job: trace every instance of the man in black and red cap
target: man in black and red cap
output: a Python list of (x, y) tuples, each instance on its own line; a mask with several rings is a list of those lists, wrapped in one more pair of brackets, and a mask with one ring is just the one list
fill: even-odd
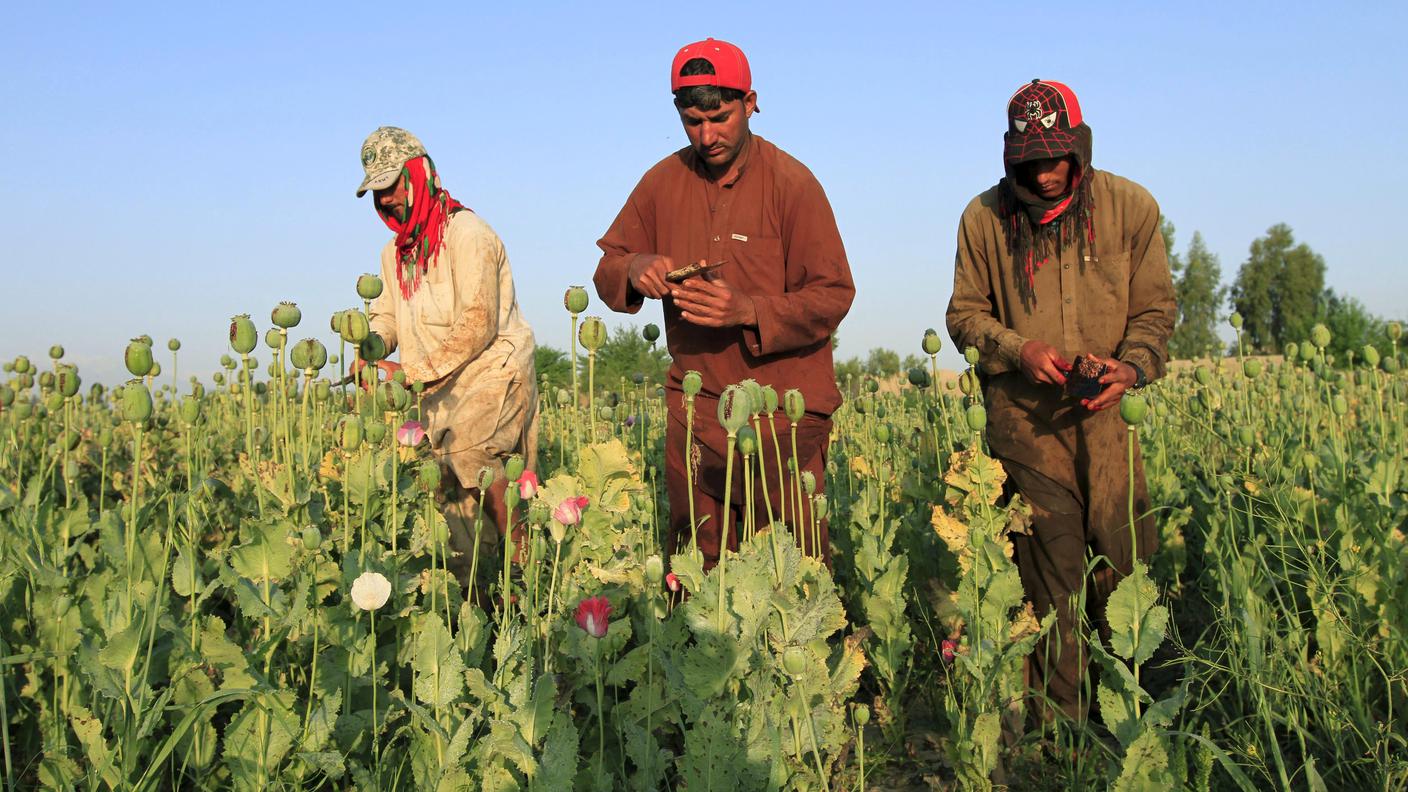
[[(737, 547), (737, 532), (722, 538), (726, 438), (716, 419), (718, 398), (725, 386), (750, 378), (781, 393), (796, 388), (805, 396), (806, 413), (797, 427), (797, 468), (814, 476), (819, 492), (824, 486), (825, 456), (833, 412), (842, 401), (835, 381), (830, 338), (852, 303), (854, 288), (840, 234), (822, 187), (804, 165), (750, 130), (749, 121), (758, 108), (748, 60), (739, 48), (727, 42), (709, 39), (685, 46), (674, 56), (670, 77), (675, 107), (690, 143), (646, 172), (598, 246), (604, 251), (593, 279), (600, 297), (613, 310), (635, 314), (647, 299), (661, 299), (672, 366), (669, 371), (666, 476), (671, 515), (670, 552), (686, 549), (695, 532), (706, 566), (714, 564), (722, 545)], [(810, 504), (782, 504), (785, 482), (777, 479), (776, 459), (760, 466), (775, 517), (786, 520), (807, 553), (830, 558), (824, 520), (817, 539), (797, 526), (811, 523)], [(687, 469), (683, 376), (693, 369), (702, 377)], [(675, 283), (665, 277), (685, 265), (721, 263), (714, 272)], [(738, 524), (743, 489), (736, 464), (728, 522)], [(790, 425), (779, 411), (775, 427), (791, 460)], [(770, 428), (762, 426), (763, 450), (774, 453)], [(756, 499), (759, 526), (767, 524), (763, 497)]]
[[(992, 453), (1002, 461), (1009, 483), (1034, 508), (1032, 533), (1012, 536), (1024, 588), (1039, 614), (1055, 609), (1058, 629), (1034, 655), (1034, 665), (1053, 703), (1073, 718), (1085, 717), (1090, 697), (1082, 690), (1088, 663), (1077, 598), (1086, 588), (1086, 553), (1103, 557), (1085, 600), (1097, 622), (1113, 583), (1153, 549), (1156, 540), (1140, 462), (1135, 459), (1135, 525), (1129, 525), (1125, 427), (1114, 407), (1126, 391), (1163, 375), (1177, 311), (1156, 202), (1141, 185), (1091, 166), (1091, 135), (1073, 91), (1062, 83), (1034, 80), (1014, 93), (1008, 103), (1004, 153), (1005, 175), (997, 185), (973, 199), (962, 214), (947, 328), (959, 347), (977, 347), (988, 416), (987, 437)], [(1096, 380), (1082, 382), (1071, 369), (1078, 355)]]

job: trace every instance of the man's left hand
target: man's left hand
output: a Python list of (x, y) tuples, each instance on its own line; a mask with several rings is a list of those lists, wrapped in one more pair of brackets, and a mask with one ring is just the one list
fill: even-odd
[(1081, 404), (1091, 411), (1098, 411), (1118, 403), (1125, 392), (1136, 384), (1138, 376), (1133, 366), (1113, 358), (1103, 358), (1099, 360), (1106, 366), (1107, 371), (1098, 381), (1103, 387), (1101, 393), (1094, 398), (1082, 400)]
[(712, 327), (756, 326), (757, 320), (755, 305), (751, 296), (733, 290), (722, 278), (709, 279), (705, 276), (690, 279), (671, 288), (671, 296), (685, 321), (701, 326)]

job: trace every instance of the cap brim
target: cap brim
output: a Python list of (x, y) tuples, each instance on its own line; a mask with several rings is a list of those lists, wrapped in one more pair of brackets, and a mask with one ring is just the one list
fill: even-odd
[(1068, 131), (1056, 129), (1036, 131), (1030, 131), (1025, 134), (1015, 135), (1010, 132), (1005, 135), (1004, 159), (1007, 163), (1014, 164), (1037, 159), (1059, 158), (1075, 152), (1077, 144), (1076, 135)]
[(378, 190), (388, 187), (393, 184), (402, 169), (398, 167), (396, 169), (384, 171), (374, 175), (370, 175), (366, 177), (356, 191), (356, 195), (359, 199), (369, 190)]

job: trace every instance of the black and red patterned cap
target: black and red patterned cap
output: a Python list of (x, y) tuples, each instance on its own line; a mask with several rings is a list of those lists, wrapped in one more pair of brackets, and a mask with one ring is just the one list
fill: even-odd
[(1084, 122), (1077, 97), (1069, 87), (1061, 83), (1036, 79), (1017, 90), (1008, 101), (1008, 129), (1004, 136), (1004, 161), (1010, 165), (1030, 160), (1061, 157), (1075, 152), (1078, 146), (1077, 129)]

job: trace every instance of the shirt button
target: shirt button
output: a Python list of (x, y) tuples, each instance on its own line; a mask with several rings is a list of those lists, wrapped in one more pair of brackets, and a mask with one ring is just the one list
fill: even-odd
[(1071, 304), (1072, 302), (1072, 297), (1068, 297), (1064, 299), (1066, 304)]
[(1063, 266), (1063, 269), (1069, 270), (1070, 268), (1070, 264), (1066, 262)]
[(720, 241), (720, 237), (718, 236), (714, 236), (713, 239), (714, 242), (716, 242)]

